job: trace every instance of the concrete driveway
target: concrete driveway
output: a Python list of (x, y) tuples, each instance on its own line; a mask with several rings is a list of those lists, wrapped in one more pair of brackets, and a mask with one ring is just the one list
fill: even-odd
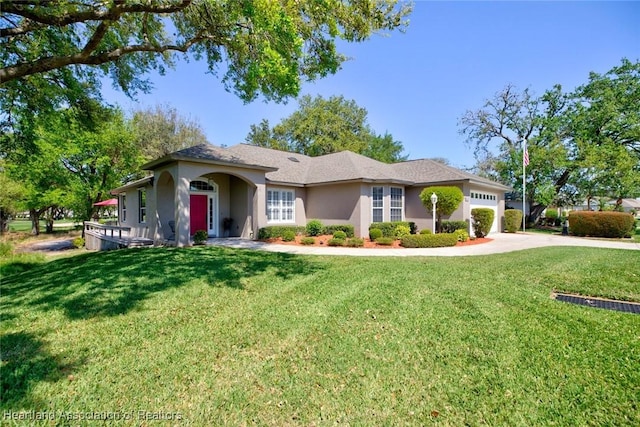
[(398, 249), (378, 248), (315, 247), (275, 244), (256, 241), (228, 238), (210, 239), (206, 244), (239, 248), (257, 249), (266, 251), (296, 254), (331, 255), (366, 256), (463, 256), (485, 255), (517, 251), (533, 248), (556, 246), (572, 246), (640, 250), (640, 244), (636, 242), (612, 241), (604, 239), (594, 239), (536, 233), (498, 233), (487, 236), (494, 241), (476, 245), (440, 248), (402, 248)]

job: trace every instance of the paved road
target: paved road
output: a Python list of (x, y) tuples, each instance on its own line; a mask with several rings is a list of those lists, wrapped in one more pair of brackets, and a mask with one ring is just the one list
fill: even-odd
[(501, 233), (489, 235), (494, 240), (488, 243), (457, 247), (416, 249), (410, 248), (388, 249), (362, 248), (297, 246), (265, 243), (257, 241), (245, 240), (235, 238), (211, 239), (206, 244), (240, 248), (246, 248), (277, 252), (297, 254), (332, 255), (371, 256), (465, 256), (484, 255), (517, 251), (533, 248), (556, 246), (574, 246), (608, 248), (631, 250), (640, 250), (640, 243), (592, 239), (536, 233), (520, 233), (514, 234)]
[(61, 251), (75, 248), (72, 242), (74, 239), (57, 239), (55, 240), (47, 240), (39, 242), (34, 243), (24, 246), (22, 250), (27, 251), (48, 252)]

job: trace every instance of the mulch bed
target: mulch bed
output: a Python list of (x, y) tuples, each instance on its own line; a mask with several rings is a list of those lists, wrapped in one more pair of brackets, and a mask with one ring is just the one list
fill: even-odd
[[(300, 242), (304, 236), (296, 236), (296, 241), (285, 242), (280, 238), (267, 240), (270, 243), (274, 243), (286, 245), (320, 247), (328, 246), (328, 242), (332, 237), (332, 235), (323, 235), (315, 237), (314, 245), (302, 245)], [(364, 239), (364, 248), (389, 249), (394, 249), (403, 248), (400, 244), (400, 240), (395, 240), (392, 245), (380, 245), (369, 239)], [(481, 244), (489, 242), (493, 240), (489, 238), (480, 238), (473, 240), (469, 240), (466, 242), (458, 242), (457, 246), (467, 246)]]
[(614, 300), (600, 298), (588, 297), (577, 295), (558, 293), (553, 293), (552, 296), (556, 300), (569, 303), (591, 307), (625, 312), (627, 313), (640, 314), (640, 303), (636, 303)]

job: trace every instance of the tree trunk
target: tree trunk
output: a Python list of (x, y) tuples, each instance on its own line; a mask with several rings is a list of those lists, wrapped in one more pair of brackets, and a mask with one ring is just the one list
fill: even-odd
[(4, 235), (5, 231), (7, 230), (8, 226), (9, 215), (5, 213), (5, 212), (1, 207), (0, 209), (0, 235)]
[(40, 217), (40, 213), (39, 211), (34, 209), (30, 209), (29, 212), (32, 225), (32, 227), (31, 234), (37, 236), (40, 234), (40, 228), (39, 223)]
[(541, 215), (544, 210), (545, 210), (546, 206), (540, 205), (535, 205), (530, 207), (529, 215), (527, 218), (527, 224), (535, 224)]

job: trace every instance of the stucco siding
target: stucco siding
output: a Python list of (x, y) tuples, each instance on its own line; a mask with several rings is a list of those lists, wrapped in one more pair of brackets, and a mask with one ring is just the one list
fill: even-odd
[[(140, 237), (150, 238), (152, 235), (150, 228), (155, 229), (155, 216), (156, 208), (154, 193), (150, 185), (145, 185), (139, 187), (127, 189), (124, 193), (126, 197), (126, 219), (122, 220), (122, 209), (120, 206), (119, 219), (119, 225), (131, 227), (131, 234)], [(139, 196), (140, 190), (144, 190), (146, 195), (146, 218), (144, 222), (140, 222), (140, 201)], [(121, 199), (120, 197), (123, 193), (118, 196), (120, 204)]]
[(305, 226), (307, 222), (306, 208), (307, 200), (307, 190), (304, 188), (295, 187), (295, 205), (296, 225)]
[[(234, 237), (248, 237), (250, 233), (250, 223), (246, 222), (250, 215), (249, 210), (248, 185), (242, 180), (233, 176), (229, 176), (229, 209), (228, 213), (223, 215), (222, 210), (220, 212), (221, 223), (226, 216), (233, 219), (229, 232), (229, 236)], [(224, 230), (222, 222), (219, 227), (223, 236)]]
[(419, 230), (426, 229), (432, 229), (432, 213), (431, 209), (427, 210), (422, 203), (419, 196), (423, 188), (407, 187), (405, 190), (405, 220), (409, 222), (414, 222)]
[(311, 187), (307, 188), (307, 209), (306, 211), (308, 219), (320, 219), (325, 225), (338, 224), (353, 224), (357, 229), (360, 225), (360, 221), (361, 187), (360, 183), (349, 183), (351, 184), (331, 185)]

